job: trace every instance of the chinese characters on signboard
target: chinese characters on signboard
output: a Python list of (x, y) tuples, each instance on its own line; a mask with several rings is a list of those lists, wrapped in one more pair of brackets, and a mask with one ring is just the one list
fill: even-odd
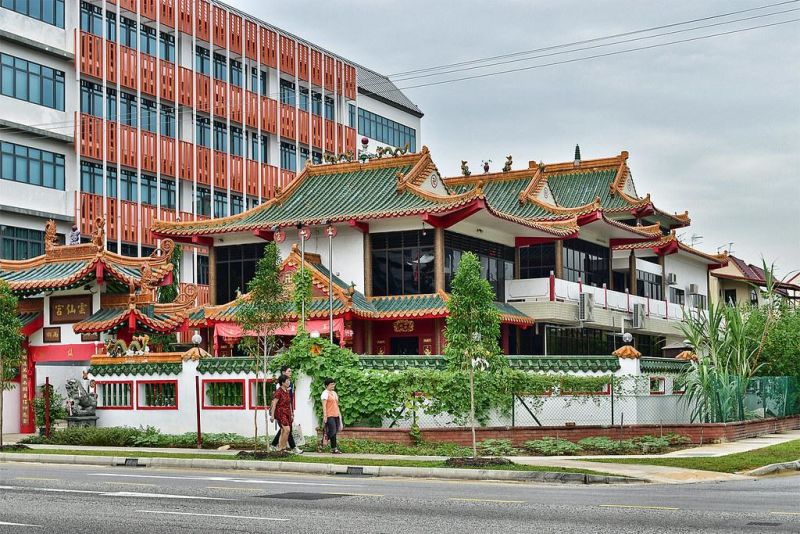
[(92, 295), (80, 295), (76, 296), (50, 297), (50, 324), (66, 324), (78, 322), (89, 317), (92, 313)]
[(46, 327), (42, 329), (43, 333), (43, 343), (61, 343), (61, 327)]

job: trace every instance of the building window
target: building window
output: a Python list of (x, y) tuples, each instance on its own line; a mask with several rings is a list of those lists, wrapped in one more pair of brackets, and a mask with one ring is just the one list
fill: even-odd
[(604, 284), (609, 282), (609, 274), (610, 256), (608, 247), (577, 239), (563, 240), (563, 279), (574, 282), (580, 280), (585, 284), (600, 287)]
[(268, 162), (268, 136), (264, 135), (261, 136), (261, 143), (258, 142), (258, 135), (254, 133), (249, 133), (251, 147), (250, 154), (250, 159), (264, 163)]
[(209, 261), (208, 256), (198, 255), (197, 258), (197, 282), (195, 283), (206, 285), (208, 284), (209, 276)]
[(239, 156), (243, 156), (243, 141), (242, 130), (237, 127), (231, 126), (230, 130), (231, 132), (231, 142), (230, 151), (231, 155)]
[(196, 214), (200, 215), (209, 216), (211, 215), (211, 194), (209, 188), (203, 187), (198, 186), (196, 194)]
[(296, 171), (297, 164), (296, 157), (297, 154), (295, 145), (293, 144), (282, 142), (280, 154), (281, 158), (281, 168), (287, 170), (292, 171)]
[(691, 303), (692, 307), (699, 309), (708, 309), (708, 300), (706, 295), (700, 294), (690, 294)]
[(175, 181), (170, 179), (161, 178), (161, 208), (174, 209), (176, 205), (176, 188)]
[(520, 278), (524, 279), (545, 278), (550, 276), (551, 272), (555, 273), (556, 267), (556, 258), (555, 243), (544, 243), (544, 244), (520, 247), (519, 251), (520, 267)]
[(24, 260), (39, 256), (44, 253), (43, 249), (44, 235), (44, 231), (9, 226), (5, 225), (0, 225), (0, 258), (7, 260)]
[(299, 93), (300, 96), (299, 101), (299, 108), (305, 111), (309, 111), (309, 90), (306, 88), (300, 86)]
[(372, 288), (374, 296), (414, 294), (429, 294), (435, 292), (434, 231), (407, 231), (403, 232), (375, 233), (370, 236), (372, 247)]
[(204, 391), (203, 406), (204, 409), (244, 408), (244, 389), (245, 379), (239, 380), (203, 380)]
[(237, 291), (245, 292), (249, 281), (253, 278), (258, 260), (263, 256), (264, 246), (260, 244), (251, 244), (217, 247), (216, 260), (216, 269), (217, 273), (216, 290), (217, 302), (222, 303), (229, 302), (235, 299)]
[(2, 179), (60, 190), (65, 190), (65, 159), (64, 155), (48, 151), (7, 142), (3, 141), (0, 145), (0, 152), (2, 156)]
[(225, 56), (220, 54), (213, 54), (213, 60), (214, 64), (213, 67), (214, 71), (213, 76), (216, 80), (221, 81), (227, 81), (227, 64)]
[(117, 121), (117, 93), (115, 89), (109, 88), (107, 86), (106, 105), (107, 115), (107, 119), (111, 121)]
[(325, 97), (324, 102), (324, 107), (325, 119), (334, 120), (334, 99), (327, 97)]
[(174, 63), (175, 59), (175, 43), (174, 36), (165, 32), (161, 32), (159, 38), (159, 54), (162, 59)]
[(411, 152), (416, 152), (416, 130), (404, 125), (361, 108), (358, 108), (358, 131), (359, 135), (367, 136), (381, 143), (397, 147), (403, 147), (407, 144)]
[(2, 64), (1, 85), (0, 91), (6, 96), (57, 110), (64, 111), (64, 72), (43, 65), (5, 54), (0, 54), (0, 63)]
[(2, 0), (0, 6), (11, 10), (21, 14), (60, 28), (64, 28), (64, 0)]
[(138, 198), (137, 191), (138, 188), (136, 172), (134, 171), (122, 170), (120, 174), (120, 192), (119, 199), (127, 201), (136, 202)]
[(664, 395), (666, 392), (666, 379), (663, 377), (649, 377), (649, 395)]
[(311, 96), (311, 111), (313, 115), (322, 116), (322, 94), (312, 91)]
[(444, 262), (445, 290), (450, 291), (452, 281), (464, 252), (470, 251), (477, 255), (481, 268), (481, 276), (489, 282), (495, 293), (497, 300), (504, 300), (505, 294), (505, 282), (514, 278), (514, 248), (491, 242), (451, 232), (445, 232), (445, 255)]
[(247, 209), (251, 209), (259, 205), (260, 203), (258, 197), (248, 196), (246, 200), (247, 204)]
[(119, 96), (120, 108), (119, 123), (136, 128), (137, 123), (137, 107), (136, 96), (121, 91)]
[(209, 50), (199, 46), (197, 46), (195, 55), (196, 59), (195, 66), (195, 70), (199, 73), (206, 75), (210, 75), (210, 55)]
[(137, 41), (138, 37), (136, 29), (136, 21), (124, 17), (120, 17), (120, 32), (119, 41), (121, 45), (135, 50), (137, 47)]
[(663, 300), (663, 295), (662, 276), (644, 271), (638, 270), (636, 271), (637, 281), (637, 295), (639, 296), (657, 300)]
[[(271, 404), (275, 390), (276, 390), (275, 385), (272, 379), (251, 379), (249, 382), (250, 387), (249, 404), (250, 409), (261, 408), (269, 408)], [(266, 382), (266, 387), (263, 386)]]
[[(98, 36), (103, 37), (102, 8), (99, 6), (95, 6), (85, 2), (81, 2), (80, 7), (80, 26), (81, 30)], [(11, 0), (7, 3), (14, 3), (14, 0)], [(3, 0), (3, 7), (7, 2)], [(31, 2), (24, 2), (29, 4)]]
[(731, 306), (736, 306), (737, 302), (737, 293), (735, 289), (725, 289), (724, 292), (724, 304)]
[(143, 98), (141, 104), (141, 129), (154, 133), (157, 133), (158, 123), (158, 119), (157, 106), (155, 102)]
[(267, 73), (255, 67), (251, 68), (251, 69), (251, 73), (250, 90), (257, 93), (260, 93), (262, 96), (267, 95)]
[(210, 147), (210, 119), (206, 118), (199, 117), (197, 118), (196, 137), (196, 144), (206, 148)]
[(174, 138), (176, 133), (175, 130), (175, 112), (173, 107), (162, 105), (161, 108), (161, 120), (160, 133), (161, 135)]
[(759, 299), (758, 292), (755, 288), (751, 288), (749, 293), (750, 297), (750, 302), (751, 306), (758, 306)]
[[(81, 161), (81, 192), (99, 195), (103, 195), (103, 181), (102, 165), (96, 163)], [(117, 177), (115, 168), (107, 167), (106, 184), (106, 195), (112, 198), (116, 198), (117, 194)]]
[(128, 409), (133, 409), (132, 382), (126, 381), (124, 382), (96, 382), (96, 391), (98, 395), (97, 401), (97, 408)]
[(157, 380), (155, 381), (137, 381), (137, 409), (178, 409), (178, 384), (177, 380)]
[(230, 71), (230, 83), (238, 87), (242, 87), (242, 67), (241, 62), (235, 60), (231, 60), (229, 69)]
[(228, 214), (227, 195), (225, 192), (215, 191), (214, 194), (214, 216), (218, 218), (221, 217), (226, 217)]
[(218, 122), (214, 121), (214, 149), (218, 151), (227, 151), (227, 128), (225, 123)]
[(157, 181), (156, 177), (141, 174), (141, 200), (142, 204), (153, 205), (157, 205), (158, 195)]
[(673, 287), (669, 287), (669, 301), (674, 304), (685, 305), (685, 290)]
[(351, 104), (348, 104), (348, 126), (352, 128), (356, 128), (356, 109), (355, 105)]
[[(520, 338), (521, 344), (518, 348), (519, 354), (541, 355), (545, 354), (553, 356), (560, 355), (568, 355), (583, 356), (611, 354), (615, 350), (625, 344), (622, 340), (622, 336), (617, 332), (587, 328), (577, 328), (566, 326), (540, 323), (537, 329), (530, 329), (520, 330)], [(657, 357), (661, 355), (661, 351), (665, 341), (664, 337), (634, 334), (633, 345), (645, 356)]]
[(244, 201), (243, 197), (239, 195), (231, 194), (231, 215), (235, 215), (243, 212), (244, 208)]
[(295, 105), (295, 84), (281, 78), (280, 83), (280, 100), (282, 104), (293, 106)]
[(158, 55), (156, 35), (156, 29), (141, 23), (140, 40), (141, 53), (150, 55), (155, 57)]

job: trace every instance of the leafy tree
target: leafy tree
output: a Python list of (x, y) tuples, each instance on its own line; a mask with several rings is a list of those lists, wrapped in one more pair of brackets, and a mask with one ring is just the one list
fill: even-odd
[(312, 277), (309, 271), (303, 268), (296, 270), (292, 278), (294, 287), (293, 296), (293, 307), (298, 320), (298, 333), (305, 330), (305, 322), (307, 318), (311, 302), (312, 288)]
[[(268, 360), (279, 347), (280, 340), (274, 333), (285, 324), (289, 301), (280, 276), (281, 259), (278, 248), (273, 241), (265, 246), (263, 257), (259, 260), (254, 277), (248, 284), (248, 294), (239, 298), (235, 321), (242, 327), (244, 338), (240, 345), (254, 361), (254, 370), (257, 378), (261, 377), (266, 379), (268, 368)], [(254, 438), (256, 449), (258, 446), (257, 414), (259, 409), (254, 409)], [(266, 439), (269, 440), (268, 422), (268, 409), (264, 407), (264, 418)], [(265, 379), (261, 383), (262, 399), (267, 399), (267, 383)]]
[[(182, 246), (176, 245), (173, 250), (169, 260), (173, 266), (172, 275), (172, 284), (161, 286), (157, 289), (157, 301), (160, 303), (171, 303), (175, 301), (179, 294), (180, 280), (180, 270), (182, 254)], [(150, 344), (162, 351), (167, 349), (168, 346), (176, 341), (176, 334), (172, 333), (155, 333), (150, 335)]]
[[(765, 376), (791, 376), (800, 378), (800, 328), (800, 308), (788, 305), (785, 301), (779, 305), (775, 319), (767, 333), (761, 357), (763, 366), (759, 370), (758, 374)], [(746, 326), (751, 337), (755, 337), (763, 328), (768, 319), (768, 311), (764, 307), (751, 311)]]
[(11, 380), (18, 374), (22, 362), (23, 352), (22, 345), (24, 338), (21, 332), (22, 324), (17, 313), (17, 299), (6, 282), (0, 279), (0, 450), (3, 445), (3, 402), (4, 392), (13, 388)]
[(473, 456), (477, 458), (477, 447), (475, 431), (475, 369), (499, 371), (506, 368), (508, 364), (502, 355), (498, 340), (500, 336), (500, 322), (499, 313), (494, 305), (494, 292), (488, 282), (481, 275), (480, 266), (477, 256), (468, 252), (462, 256), (460, 263), (452, 282), (452, 294), (447, 304), (449, 314), (447, 320), (445, 336), (446, 340), (445, 356), (450, 369), (467, 369), (469, 373), (470, 397), (470, 420), (473, 450)]

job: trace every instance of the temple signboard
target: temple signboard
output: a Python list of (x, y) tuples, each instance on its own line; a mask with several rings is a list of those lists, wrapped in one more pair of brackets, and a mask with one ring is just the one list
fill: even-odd
[(51, 297), (49, 300), (50, 324), (65, 324), (76, 323), (89, 317), (92, 313), (92, 295), (78, 295), (74, 296), (69, 296)]

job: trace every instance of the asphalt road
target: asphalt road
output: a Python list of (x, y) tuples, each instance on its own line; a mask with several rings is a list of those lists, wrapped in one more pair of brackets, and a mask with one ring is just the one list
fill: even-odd
[(550, 532), (568, 533), (719, 532), (800, 532), (800, 476), (786, 476), (750, 481), (681, 485), (646, 484), (610, 486), (553, 485), (275, 474), (214, 470), (173, 470), (129, 467), (103, 468), (0, 462), (0, 532), (104, 533), (109, 532), (153, 533), (194, 532), (295, 532), (398, 533), (477, 532), (485, 533)]

